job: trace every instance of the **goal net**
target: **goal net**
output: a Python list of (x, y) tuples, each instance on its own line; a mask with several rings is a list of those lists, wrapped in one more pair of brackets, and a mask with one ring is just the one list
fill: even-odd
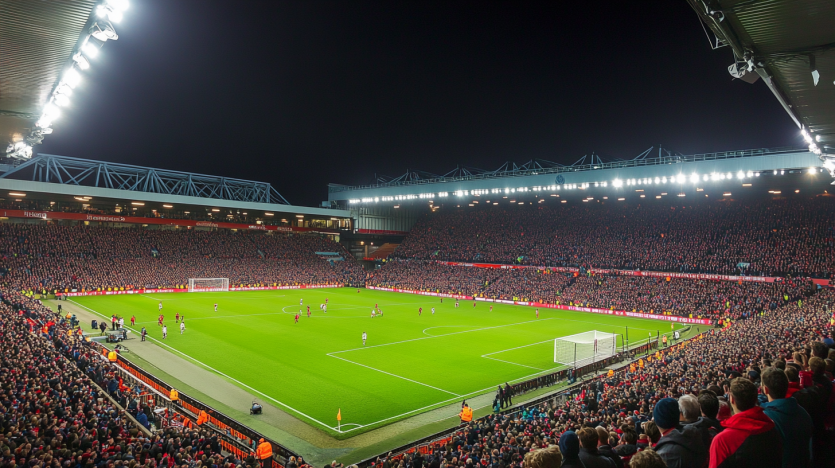
[(229, 278), (189, 278), (188, 283), (188, 292), (208, 292), (229, 291)]
[(616, 354), (617, 350), (617, 335), (594, 330), (592, 331), (561, 337), (554, 340), (554, 362), (563, 364), (575, 367), (579, 367), (596, 362)]

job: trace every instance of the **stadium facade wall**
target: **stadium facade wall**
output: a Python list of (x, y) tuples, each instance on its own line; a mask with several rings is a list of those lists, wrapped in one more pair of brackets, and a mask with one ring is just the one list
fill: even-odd
[(429, 291), (419, 291), (395, 288), (389, 288), (370, 286), (366, 286), (367, 289), (403, 293), (407, 293), (430, 296), (481, 301), (541, 308), (560, 309), (609, 315), (661, 320), (681, 323), (705, 325), (712, 325), (712, 321), (708, 319), (691, 318), (669, 315), (663, 315), (608, 309), (536, 303), (538, 302), (514, 301), (459, 295), (441, 293), (437, 293)]
[(94, 214), (42, 211), (10, 210), (0, 210), (0, 217), (53, 220), (67, 220), (137, 224), (167, 225), (189, 227), (204, 227), (222, 229), (233, 229), (288, 232), (313, 232), (325, 234), (339, 234), (338, 230), (323, 228), (310, 228), (290, 226), (280, 226), (207, 221), (201, 221), (181, 219), (157, 218), (138, 217), (114, 215), (98, 215)]
[(417, 221), (419, 216), (426, 211), (423, 207), (409, 206), (405, 205), (399, 208), (395, 208), (392, 206), (367, 206), (352, 208), (350, 210), (351, 216), (355, 221), (355, 228), (361, 233), (364, 231), (373, 231), (371, 233), (393, 232), (402, 233), (409, 231)]

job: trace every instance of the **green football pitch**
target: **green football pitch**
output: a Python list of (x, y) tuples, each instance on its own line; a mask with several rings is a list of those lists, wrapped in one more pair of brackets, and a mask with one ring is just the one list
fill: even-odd
[[(554, 362), (554, 338), (594, 330), (621, 335), (628, 328), (631, 342), (671, 330), (668, 322), (541, 308), (537, 319), (534, 307), (496, 304), (484, 302), (462, 301), (457, 309), (454, 300), (418, 295), (347, 288), (235, 292), (147, 294), (79, 297), (71, 299), (86, 309), (106, 317), (117, 313), (128, 324), (132, 315), (136, 316), (135, 332), (146, 326), (151, 341), (218, 373), (233, 382), (312, 425), (337, 435), (337, 411), (341, 409), (343, 434), (355, 434), (447, 404), (494, 390), (498, 384), (521, 381), (564, 367)], [(169, 337), (163, 341), (157, 319), (161, 300)], [(182, 336), (174, 318), (177, 313), (185, 317), (186, 329)], [(376, 304), (384, 313), (382, 317), (370, 318)], [(326, 314), (319, 308), (328, 299)], [(367, 333), (367, 343), (363, 347), (362, 332)], [(298, 324), (293, 318), (302, 309)], [(309, 304), (312, 317), (306, 317)]]

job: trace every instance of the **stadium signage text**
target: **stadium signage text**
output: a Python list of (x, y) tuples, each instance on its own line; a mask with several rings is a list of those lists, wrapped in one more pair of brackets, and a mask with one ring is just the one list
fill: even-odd
[[(189, 292), (187, 288), (149, 288), (143, 289), (117, 291), (91, 291), (79, 292), (77, 291), (62, 293), (57, 294), (69, 297), (134, 294), (169, 293), (182, 293)], [(270, 286), (258, 287), (230, 287), (228, 291), (277, 290), (302, 289), (337, 288), (343, 287), (343, 284), (320, 285), (310, 285), (307, 284), (303, 285)], [(194, 292), (211, 291), (220, 291), (220, 288), (204, 288)]]
[(12, 218), (34, 218), (46, 220), (69, 220), (103, 222), (115, 222), (135, 224), (172, 225), (187, 227), (206, 227), (224, 229), (251, 229), (269, 231), (294, 232), (317, 232), (327, 234), (338, 234), (338, 230), (323, 228), (310, 228), (290, 226), (255, 225), (239, 223), (203, 221), (177, 219), (103, 215), (98, 215), (83, 213), (71, 213), (46, 211), (0, 210), (0, 216)]

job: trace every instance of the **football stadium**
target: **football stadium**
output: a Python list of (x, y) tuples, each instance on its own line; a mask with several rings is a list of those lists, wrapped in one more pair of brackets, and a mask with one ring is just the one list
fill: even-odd
[[(687, 78), (638, 71), (644, 90), (612, 90), (632, 103), (677, 100), (668, 81), (710, 82), (717, 53), (734, 60), (716, 83), (683, 92), (694, 103), (688, 112), (666, 109), (644, 123), (618, 111), (593, 123), (618, 141), (627, 132), (646, 139), (649, 120), (732, 128), (722, 138), (701, 135), (678, 145), (698, 150), (679, 152), (655, 144), (637, 153), (625, 141), (619, 155), (545, 156), (524, 141), (537, 133), (526, 127), (512, 144), (486, 129), (481, 115), (455, 129), (428, 123), (463, 106), (439, 84), (405, 78), (375, 87), (382, 97), (361, 93), (352, 70), (370, 67), (362, 47), (375, 50), (369, 74), (383, 77), (400, 66), (404, 76), (421, 73), (397, 55), (414, 47), (430, 69), (447, 48), (539, 61), (546, 59), (520, 45), (558, 27), (547, 19), (557, 6), (523, 2), (494, 9), (479, 6), (323, 3), (257, 5), (258, 16), (227, 6), (146, 0), (0, 1), (0, 126), (8, 144), (0, 165), (0, 468), (418, 468), (835, 467), (835, 248), (835, 87), (835, 3), (816, 0), (787, 1), (683, 0), (652, 13), (652, 20), (694, 27), (670, 45), (683, 51), (674, 64)], [(470, 160), (487, 169), (414, 152), (413, 139), (443, 142), (452, 154), (480, 139), (509, 147), (517, 160), (498, 164), (477, 150)], [(348, 148), (354, 140), (348, 128), (361, 128), (403, 150), (388, 157), (308, 154), (306, 148)], [(526, 96), (508, 70), (480, 69), (469, 81), (480, 101), (504, 98), (486, 89), (495, 85), (522, 101)], [(418, 93), (425, 86), (438, 94), (433, 117), (400, 109), (398, 93)], [(587, 76), (563, 70), (566, 82), (585, 108), (606, 93)], [(537, 106), (507, 104), (493, 115), (513, 132)], [(381, 106), (346, 117), (327, 110), (352, 93)], [(276, 117), (235, 107), (238, 99), (305, 111)], [(343, 87), (304, 74), (287, 78), (274, 64), (309, 65)], [(345, 68), (321, 68), (311, 52), (326, 43)], [(207, 92), (194, 77), (214, 71), (224, 89)], [(561, 121), (560, 138), (583, 139), (582, 125)], [(713, 150), (716, 146), (746, 141), (743, 133), (769, 147)], [(636, 64), (658, 51), (649, 46), (629, 51)], [(621, 26), (612, 30), (640, 43), (645, 34)], [(128, 64), (150, 68), (146, 74), (116, 70)], [(258, 95), (267, 87), (289, 97)], [(585, 43), (601, 53), (611, 44)]]

